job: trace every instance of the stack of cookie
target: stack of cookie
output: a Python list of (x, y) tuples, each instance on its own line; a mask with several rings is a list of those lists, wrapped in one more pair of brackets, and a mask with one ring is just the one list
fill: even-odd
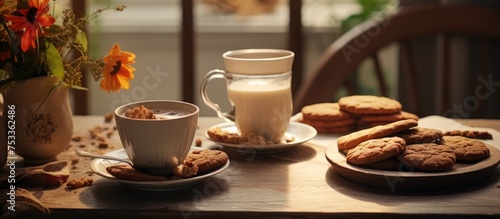
[(394, 170), (408, 170), (412, 171), (417, 170), (425, 172), (440, 172), (450, 170), (456, 162), (478, 162), (488, 157), (490, 153), (488, 147), (481, 141), (460, 136), (444, 136), (440, 130), (418, 127), (417, 121), (412, 119), (407, 119), (358, 131), (340, 137), (337, 142), (338, 148), (346, 154), (346, 159), (347, 163), (375, 169)]
[(338, 103), (320, 103), (306, 106), (301, 110), (302, 114), (302, 118), (298, 121), (307, 124), (313, 127), (320, 133), (342, 133), (354, 131), (356, 128), (356, 117), (352, 114), (345, 111), (341, 110)]
[(320, 133), (344, 133), (366, 128), (382, 125), (402, 120), (409, 119), (418, 120), (419, 116), (403, 111), (400, 103), (396, 100), (385, 97), (366, 95), (355, 95), (353, 96), (347, 96), (339, 99), (338, 103), (320, 103), (306, 106), (301, 110), (302, 118), (298, 121), (312, 126)]
[(338, 102), (342, 110), (357, 115), (357, 121), (358, 129), (373, 127), (379, 125), (383, 125), (401, 120), (410, 119), (419, 120), (418, 116), (408, 112), (402, 111), (402, 106), (399, 101), (385, 97), (366, 95), (355, 95), (353, 96), (348, 96), (341, 98)]

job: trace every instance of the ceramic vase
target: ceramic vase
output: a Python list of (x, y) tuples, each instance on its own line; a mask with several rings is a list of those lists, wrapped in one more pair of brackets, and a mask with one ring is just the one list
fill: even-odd
[[(2, 121), (3, 127), (2, 138), (7, 140), (10, 136), (14, 136), (14, 140), (13, 150), (17, 156), (23, 157), (24, 163), (30, 165), (40, 165), (57, 159), (57, 155), (64, 151), (69, 145), (73, 132), (73, 126), (72, 113), (68, 96), (68, 89), (60, 86), (55, 86), (59, 83), (59, 79), (52, 77), (39, 77), (17, 82), (2, 91), (4, 100)], [(2, 151), (4, 149), (6, 141), (2, 139)], [(8, 156), (12, 156), (11, 150), (8, 150)], [(15, 120), (15, 125), (10, 121)], [(15, 132), (10, 132), (13, 128)]]

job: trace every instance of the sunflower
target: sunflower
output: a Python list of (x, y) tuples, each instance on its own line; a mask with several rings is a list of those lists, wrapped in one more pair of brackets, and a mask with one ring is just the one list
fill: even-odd
[(129, 88), (130, 84), (129, 80), (134, 79), (134, 74), (135, 68), (129, 65), (135, 63), (135, 54), (125, 51), (121, 51), (119, 44), (115, 44), (111, 49), (109, 54), (104, 57), (105, 66), (103, 70), (103, 78), (100, 84), (100, 87), (108, 92), (113, 91), (119, 91), (120, 88), (127, 89)]
[(21, 47), (24, 52), (28, 51), (30, 44), (33, 49), (37, 47), (36, 46), (37, 38), (41, 31), (41, 27), (46, 27), (50, 26), (54, 23), (55, 19), (48, 14), (49, 10), (49, 0), (29, 0), (27, 9), (20, 9), (16, 12), (20, 16), (12, 15), (4, 15), (5, 19), (11, 21), (12, 23), (9, 27), (14, 30), (20, 31), (24, 31), (22, 34)]

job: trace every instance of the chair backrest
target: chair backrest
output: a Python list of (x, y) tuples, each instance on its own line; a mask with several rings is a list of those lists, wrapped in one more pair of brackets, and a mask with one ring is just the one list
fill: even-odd
[[(437, 81), (439, 90), (436, 90), (433, 98), (443, 102), (434, 113), (456, 118), (456, 115), (449, 111), (461, 103), (451, 104), (450, 99), (450, 89), (453, 84), (450, 79), (453, 75), (450, 57), (450, 36), (457, 34), (469, 36), (479, 36), (481, 39), (477, 53), (479, 66), (485, 66), (492, 63), (486, 63), (489, 58), (492, 39), (500, 40), (500, 12), (482, 7), (458, 4), (432, 5), (424, 5), (403, 7), (395, 13), (382, 19), (376, 19), (370, 20), (352, 29), (335, 41), (323, 54), (297, 91), (294, 97), (294, 111), (299, 112), (302, 107), (306, 105), (321, 102), (332, 102), (339, 88), (349, 83), (350, 78), (360, 64), (368, 58), (373, 60), (375, 72), (380, 86), (381, 95), (387, 96), (387, 85), (382, 74), (378, 53), (382, 48), (395, 43), (399, 46), (399, 72), (400, 78), (407, 78), (399, 83), (399, 88), (406, 88), (407, 97), (403, 100), (412, 108), (407, 110), (423, 116), (422, 105), (426, 104), (418, 88), (416, 71), (417, 66), (412, 53), (413, 48), (411, 44), (411, 40), (431, 36), (439, 36), (439, 44), (438, 53), (430, 57), (437, 57), (436, 62), (439, 76)], [(477, 70), (480, 84), (484, 81), (492, 83), (497, 87), (500, 79), (492, 80), (491, 75), (486, 75), (485, 68)], [(478, 98), (476, 94), (476, 100), (465, 97), (463, 104), (477, 112), (476, 102)], [(469, 113), (463, 114), (458, 117), (471, 117)], [(427, 78), (427, 82), (432, 81), (435, 76)], [(481, 97), (485, 97), (484, 91), (480, 91)], [(425, 92), (424, 97), (426, 101), (428, 96)], [(492, 88), (492, 84), (483, 88)], [(487, 98), (479, 98), (481, 101)]]

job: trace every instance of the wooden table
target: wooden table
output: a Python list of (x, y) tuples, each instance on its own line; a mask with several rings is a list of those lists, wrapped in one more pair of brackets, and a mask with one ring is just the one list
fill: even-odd
[[(170, 217), (181, 218), (363, 218), (419, 218), (423, 217), (442, 218), (447, 216), (462, 217), (474, 217), (478, 216), (500, 218), (500, 166), (488, 178), (478, 183), (457, 188), (434, 190), (406, 191), (393, 191), (361, 185), (346, 179), (336, 173), (326, 159), (324, 153), (326, 145), (316, 145), (309, 142), (283, 153), (263, 155), (245, 155), (226, 150), (232, 163), (225, 171), (191, 188), (170, 192), (151, 192), (138, 190), (94, 174), (89, 176), (95, 180), (92, 186), (67, 191), (64, 186), (54, 189), (46, 189), (36, 194), (40, 201), (50, 208), (53, 218), (166, 218)], [(103, 123), (103, 116), (74, 116), (75, 134), (87, 134), (88, 130)], [(215, 145), (204, 138), (203, 133), (207, 128), (223, 121), (217, 118), (200, 118), (199, 127), (196, 138), (203, 139), (203, 148)], [(81, 158), (76, 169), (72, 170), (70, 180), (88, 175), (90, 159)], [(493, 128), (500, 131), (500, 120), (458, 120), (468, 125)], [(122, 148), (116, 133), (109, 139), (111, 148), (101, 149), (91, 146), (83, 149), (103, 153)], [(78, 146), (73, 146), (60, 155), (59, 159), (75, 158), (74, 149)]]

